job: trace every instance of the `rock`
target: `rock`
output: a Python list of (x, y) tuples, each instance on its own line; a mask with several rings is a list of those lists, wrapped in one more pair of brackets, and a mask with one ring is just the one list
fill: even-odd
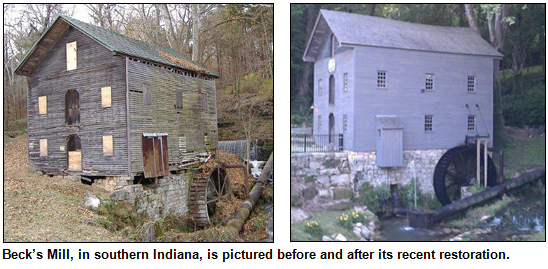
[(355, 226), (353, 229), (354, 234), (359, 238), (361, 237), (361, 227), (359, 227)]
[(343, 235), (339, 233), (340, 234), (338, 234), (334, 237), (334, 241), (347, 241), (347, 238)]
[(319, 194), (318, 195), (323, 198), (332, 199), (333, 199), (333, 195), (331, 191), (329, 190), (319, 190)]
[(333, 199), (338, 200), (347, 199), (351, 199), (353, 196), (353, 191), (351, 188), (347, 187), (335, 187), (333, 191)]
[(337, 211), (341, 211), (346, 210), (352, 208), (353, 203), (349, 201), (339, 200), (341, 201), (332, 202), (328, 204), (325, 205), (325, 209), (328, 210)]
[(451, 234), (452, 233), (452, 229), (448, 228), (444, 228), (443, 230), (442, 228), (442, 233), (445, 234)]
[(360, 222), (359, 222), (355, 224), (355, 227), (361, 228), (362, 227), (362, 223)]
[(371, 238), (371, 234), (372, 234), (370, 230), (367, 227), (363, 226), (362, 227), (360, 232), (361, 236), (362, 237), (367, 240), (369, 240)]
[(371, 231), (374, 231), (376, 228), (375, 222), (374, 221), (370, 221), (368, 227)]
[(452, 238), (451, 237), (450, 241), (462, 241), (462, 237), (458, 236), (456, 236)]
[(347, 174), (343, 174), (339, 175), (335, 175), (331, 176), (331, 184), (334, 185), (347, 185), (347, 187), (350, 183), (350, 176)]
[(302, 195), (304, 199), (309, 200), (313, 199), (318, 193), (318, 190), (313, 186), (309, 186), (302, 191)]
[(503, 194), (502, 199), (504, 201), (510, 201), (511, 199), (505, 194)]
[(140, 231), (141, 241), (142, 242), (155, 242), (156, 234), (156, 224), (153, 222), (148, 222), (143, 225)]
[(450, 230), (452, 231), (452, 232), (457, 234), (461, 232), (459, 231), (461, 230), (454, 228)]
[(333, 239), (327, 236), (323, 235), (322, 237), (322, 241), (333, 241)]
[(484, 223), (487, 222), (491, 221), (493, 218), (493, 216), (491, 215), (485, 215), (480, 218), (480, 222)]
[(95, 195), (88, 191), (86, 191), (85, 207), (89, 208), (93, 210), (97, 210), (99, 206), (100, 202), (100, 201)]
[(309, 218), (309, 216), (301, 209), (295, 208), (291, 208), (291, 223), (296, 223), (304, 221), (304, 220)]

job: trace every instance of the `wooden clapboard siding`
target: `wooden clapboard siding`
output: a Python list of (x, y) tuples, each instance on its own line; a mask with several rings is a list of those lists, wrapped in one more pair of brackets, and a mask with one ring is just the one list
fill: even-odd
[[(106, 175), (128, 175), (125, 76), (125, 57), (116, 56), (110, 51), (84, 34), (74, 29), (69, 29), (44, 57), (28, 80), (29, 85), (28, 100), (29, 161), (33, 169), (57, 174), (62, 173), (67, 169), (66, 137), (70, 134), (78, 134), (81, 140), (82, 165), (83, 173)], [(70, 89), (75, 89), (79, 92), (80, 106), (80, 125), (76, 127), (65, 127), (65, 93)], [(66, 43), (77, 41), (77, 69), (67, 71), (66, 50)], [(105, 135), (112, 135), (114, 150), (112, 156), (103, 156), (102, 137)], [(101, 87), (111, 87), (111, 107), (102, 108)], [(47, 113), (43, 115), (38, 115), (38, 96), (47, 96)], [(39, 139), (48, 139), (48, 157), (39, 157)]]
[[(185, 158), (192, 159), (198, 153), (205, 152), (204, 133), (208, 133), (211, 138), (212, 148), (217, 148), (217, 133), (216, 94), (214, 81), (194, 77), (173, 72), (171, 70), (142, 61), (132, 59), (128, 59), (127, 64), (129, 99), (130, 145), (131, 171), (135, 173), (143, 171), (142, 150), (142, 144), (141, 137), (142, 133), (167, 133), (168, 153), (169, 164), (180, 164)], [(176, 91), (182, 91), (183, 105), (182, 109), (176, 108)], [(202, 109), (199, 87), (206, 95), (208, 104), (207, 109)], [(145, 86), (151, 92), (152, 100), (151, 104), (145, 104), (144, 100)], [(181, 152), (184, 148), (185, 152)]]

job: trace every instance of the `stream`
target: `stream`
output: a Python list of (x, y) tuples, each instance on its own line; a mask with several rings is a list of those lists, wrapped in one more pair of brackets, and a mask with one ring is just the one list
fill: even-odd
[[(494, 216), (490, 221), (486, 222), (475, 228), (465, 228), (453, 229), (440, 227), (440, 225), (436, 225), (431, 229), (417, 229), (408, 226), (408, 220), (405, 215), (381, 220), (381, 235), (382, 241), (449, 241), (450, 239), (467, 232), (474, 237), (473, 241), (511, 241), (524, 240), (533, 234), (546, 229), (545, 195), (533, 196), (521, 197), (521, 200), (515, 201), (509, 204), (507, 209)], [(451, 229), (451, 233), (444, 232)], [(484, 231), (479, 233), (476, 231)]]

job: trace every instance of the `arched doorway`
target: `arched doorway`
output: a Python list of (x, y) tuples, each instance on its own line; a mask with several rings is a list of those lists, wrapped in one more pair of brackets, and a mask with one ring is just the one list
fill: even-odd
[(333, 143), (335, 141), (334, 137), (335, 133), (334, 129), (335, 123), (334, 115), (331, 113), (329, 116), (329, 143)]
[(82, 169), (81, 142), (79, 136), (76, 134), (72, 134), (74, 135), (69, 135), (67, 139), (67, 169), (70, 171), (81, 171)]
[(65, 96), (65, 107), (66, 125), (79, 125), (80, 123), (80, 119), (79, 92), (73, 89), (74, 90), (68, 90)]
[(335, 101), (335, 80), (333, 75), (331, 75), (329, 79), (329, 103), (330, 105), (334, 105)]

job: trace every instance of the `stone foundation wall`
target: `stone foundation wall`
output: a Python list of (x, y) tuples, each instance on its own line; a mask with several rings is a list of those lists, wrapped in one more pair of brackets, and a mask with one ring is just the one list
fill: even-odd
[[(424, 194), (434, 194), (433, 183), (433, 176), (436, 164), (446, 151), (441, 149), (431, 150), (404, 150), (404, 167), (392, 168), (381, 168), (376, 165), (376, 152), (354, 152), (350, 151), (331, 153), (297, 153), (291, 155), (291, 167), (292, 195), (299, 195), (312, 203), (327, 204), (328, 208), (340, 206), (340, 203), (345, 203), (358, 195), (358, 191), (366, 182), (376, 187), (384, 183), (388, 185), (395, 182), (401, 185), (406, 185), (412, 182), (412, 178), (416, 175), (418, 186)], [(413, 159), (415, 164), (415, 169), (413, 169)]]
[(170, 215), (183, 216), (188, 213), (188, 177), (185, 173), (158, 178), (156, 187), (148, 186), (144, 186), (141, 184), (134, 184), (131, 179), (123, 177), (108, 177), (105, 179), (95, 180), (94, 185), (104, 188), (112, 192), (110, 196), (115, 202), (122, 202), (134, 205), (138, 213), (143, 213), (154, 219), (163, 218)]

